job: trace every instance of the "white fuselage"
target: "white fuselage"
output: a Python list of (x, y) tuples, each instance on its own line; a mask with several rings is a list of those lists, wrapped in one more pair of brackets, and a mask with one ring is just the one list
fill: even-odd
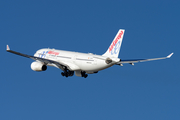
[[(99, 55), (95, 55), (91, 53), (86, 54), (86, 53), (73, 52), (60, 50), (50, 49), (40, 49), (33, 55), (36, 57), (44, 58), (47, 59), (59, 62), (64, 62), (62, 63), (69, 65), (70, 67), (71, 65), (70, 70), (75, 71), (79, 70), (84, 71), (89, 74), (92, 73), (97, 72), (99, 71), (107, 68), (110, 67), (116, 63), (114, 62), (108, 64), (104, 61), (108, 58), (107, 57)], [(47, 64), (49, 66), (53, 66), (55, 65)], [(119, 58), (118, 60), (115, 61), (119, 61)]]

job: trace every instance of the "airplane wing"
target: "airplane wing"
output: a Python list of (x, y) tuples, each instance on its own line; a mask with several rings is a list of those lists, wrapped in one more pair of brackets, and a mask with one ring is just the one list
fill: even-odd
[(66, 67), (71, 70), (71, 67), (67, 64), (63, 62), (61, 62), (57, 61), (59, 62), (51, 60), (37, 57), (28, 55), (27, 54), (23, 54), (12, 50), (11, 51), (9, 47), (7, 44), (7, 48), (6, 51), (11, 53), (25, 57), (30, 58), (36, 61), (39, 61), (45, 64), (45, 65), (49, 64), (53, 64), (59, 68), (64, 71), (65, 70), (65, 66)]
[(124, 60), (119, 60), (121, 61), (115, 64), (122, 66), (122, 64), (127, 63), (132, 64), (130, 65), (134, 65), (134, 63), (143, 62), (149, 61), (158, 60), (169, 58), (174, 54), (172, 52), (171, 54), (165, 57), (158, 58), (144, 59), (138, 59)]

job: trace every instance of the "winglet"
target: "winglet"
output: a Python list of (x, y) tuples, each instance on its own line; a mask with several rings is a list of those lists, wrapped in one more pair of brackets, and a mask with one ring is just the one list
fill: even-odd
[(169, 58), (175, 53), (171, 53), (171, 54), (166, 57)]
[(7, 44), (7, 49), (5, 50), (9, 51), (10, 49), (8, 45)]

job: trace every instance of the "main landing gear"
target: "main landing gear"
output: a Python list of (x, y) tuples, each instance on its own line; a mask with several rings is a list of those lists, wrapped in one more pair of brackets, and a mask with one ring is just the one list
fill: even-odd
[(74, 74), (74, 71), (71, 71), (66, 68), (65, 68), (64, 72), (61, 73), (61, 75), (66, 77), (71, 76), (75, 75)]
[(69, 71), (67, 72), (62, 72), (61, 75), (66, 77), (73, 76), (74, 75), (74, 71)]

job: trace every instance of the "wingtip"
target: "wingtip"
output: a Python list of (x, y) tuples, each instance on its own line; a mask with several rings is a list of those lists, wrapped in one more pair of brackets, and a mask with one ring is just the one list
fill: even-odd
[(5, 50), (9, 51), (10, 50), (9, 45), (7, 45), (7, 49)]
[(169, 58), (175, 53), (171, 53), (171, 54), (166, 57)]

